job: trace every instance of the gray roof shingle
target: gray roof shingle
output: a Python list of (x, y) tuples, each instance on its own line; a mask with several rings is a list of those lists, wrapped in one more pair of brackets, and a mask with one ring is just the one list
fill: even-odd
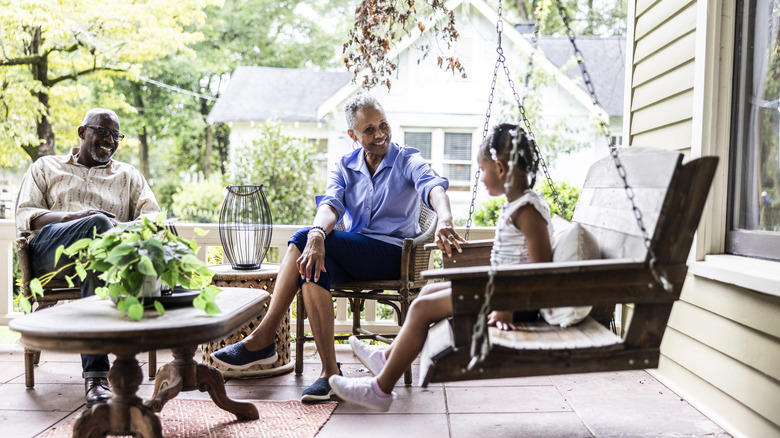
[(261, 121), (273, 118), (285, 121), (315, 122), (320, 121), (316, 116), (317, 108), (320, 104), (352, 79), (352, 73), (346, 72), (311, 71), (312, 70), (245, 66), (235, 70), (226, 89), (212, 109), (207, 119), (207, 123), (246, 121)]
[[(575, 42), (582, 53), (587, 69), (590, 74), (599, 101), (609, 115), (622, 116), (625, 79), (625, 37), (609, 37), (577, 36)], [(575, 80), (582, 89), (587, 90), (577, 63), (573, 61), (574, 51), (568, 37), (560, 37), (542, 36), (539, 41), (539, 46), (550, 61), (559, 68), (571, 60), (566, 72), (567, 76)]]

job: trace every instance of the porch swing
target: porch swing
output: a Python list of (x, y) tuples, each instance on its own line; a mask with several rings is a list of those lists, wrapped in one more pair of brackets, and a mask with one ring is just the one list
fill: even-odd
[[(449, 280), (452, 284), (453, 317), (431, 326), (420, 360), (422, 386), (436, 382), (657, 368), (659, 359), (660, 345), (673, 304), (679, 297), (687, 272), (686, 262), (718, 161), (718, 157), (703, 157), (684, 163), (680, 152), (646, 147), (631, 147), (619, 150), (612, 144), (608, 126), (600, 120), (600, 126), (609, 145), (610, 153), (590, 167), (571, 221), (591, 234), (597, 244), (601, 259), (504, 266), (488, 266), (492, 241), (471, 242), (463, 245), (463, 252), (444, 259), (444, 269), (422, 272), (424, 278)], [(609, 329), (607, 321), (593, 314), (575, 326), (564, 328), (541, 321), (520, 324), (515, 331), (503, 331), (487, 326), (487, 316), (491, 310), (531, 310), (569, 306), (591, 306), (595, 309), (614, 309), (617, 303), (633, 305), (632, 316), (622, 337)], [(499, 0), (497, 29), (498, 42), (496, 62), (483, 135), (487, 136), (493, 98), (499, 67), (503, 67), (528, 135), (534, 141), (530, 123), (510, 77), (501, 45), (502, 6)], [(565, 10), (558, 0), (557, 6), (564, 23), (586, 86), (594, 104), (598, 107), (599, 103)], [(556, 203), (560, 206), (550, 175), (537, 147), (536, 153)], [(467, 239), (475, 204), (472, 198), (466, 234)], [(474, 196), (480, 178), (476, 171)], [(534, 49), (538, 39), (538, 28), (534, 36)], [(513, 146), (512, 155), (517, 154), (517, 145)]]

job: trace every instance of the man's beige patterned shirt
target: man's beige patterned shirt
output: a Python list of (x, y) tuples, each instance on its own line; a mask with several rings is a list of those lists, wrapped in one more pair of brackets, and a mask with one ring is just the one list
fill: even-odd
[(105, 165), (90, 168), (78, 163), (74, 155), (78, 154), (79, 148), (73, 148), (69, 155), (41, 157), (31, 165), (24, 177), (17, 202), (16, 215), (17, 229), (23, 233), (32, 233), (31, 222), (36, 218), (48, 212), (77, 212), (91, 209), (108, 211), (115, 214), (117, 222), (128, 222), (138, 218), (143, 214), (161, 211), (154, 195), (143, 175), (131, 165), (113, 159)]

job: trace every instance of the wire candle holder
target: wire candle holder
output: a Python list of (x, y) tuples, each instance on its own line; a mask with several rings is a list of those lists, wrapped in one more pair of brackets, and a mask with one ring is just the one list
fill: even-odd
[(225, 257), (234, 270), (255, 270), (260, 268), (267, 254), (270, 245), (272, 234), (272, 219), (269, 206), (261, 185), (228, 185), (225, 200), (220, 211), (219, 224), (219, 233)]

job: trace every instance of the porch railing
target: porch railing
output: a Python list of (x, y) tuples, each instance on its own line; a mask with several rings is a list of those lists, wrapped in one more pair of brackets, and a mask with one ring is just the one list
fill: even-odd
[[(21, 314), (13, 311), (13, 276), (12, 255), (15, 250), (16, 229), (13, 219), (0, 219), (0, 325), (7, 325), (9, 321)], [(208, 248), (221, 246), (217, 224), (187, 223), (176, 223), (176, 228), (180, 236), (190, 239), (195, 239), (200, 247), (198, 255), (205, 262)], [(364, 318), (361, 324), (369, 330), (391, 331), (398, 326), (393, 320), (383, 320), (378, 317), (376, 303), (369, 300), (366, 304)], [(271, 243), (271, 248), (278, 248), (279, 260), (283, 258), (287, 250), (287, 242), (294, 232), (302, 227), (298, 225), (274, 225)], [(336, 333), (349, 333), (351, 329), (351, 318), (348, 314), (348, 305), (346, 299), (336, 299), (336, 318), (335, 327)], [(492, 238), (494, 234), (494, 228), (473, 228), (470, 233), (470, 239), (483, 239)], [(199, 228), (209, 231), (205, 236), (195, 236), (194, 228)], [(463, 236), (465, 229), (458, 228), (458, 232)]]

